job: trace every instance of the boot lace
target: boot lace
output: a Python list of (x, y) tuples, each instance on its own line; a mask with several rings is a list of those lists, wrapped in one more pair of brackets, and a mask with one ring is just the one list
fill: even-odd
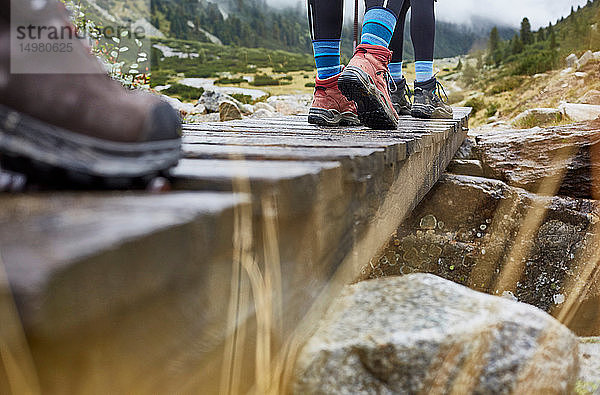
[(378, 71), (377, 74), (379, 75), (383, 74), (390, 92), (391, 93), (395, 93), (398, 89), (398, 87), (391, 74), (388, 70), (383, 71), (382, 69), (382, 71)]
[[(434, 92), (435, 96), (437, 96), (442, 102), (447, 104), (449, 99), (444, 87), (443, 86), (436, 78), (436, 86)], [(443, 93), (443, 98), (442, 96)]]

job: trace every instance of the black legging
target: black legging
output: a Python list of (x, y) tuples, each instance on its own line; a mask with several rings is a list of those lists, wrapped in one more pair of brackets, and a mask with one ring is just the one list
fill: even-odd
[(308, 10), (309, 26), (312, 40), (339, 40), (341, 36), (343, 20), (343, 8), (344, 0), (308, 0)]
[[(435, 23), (434, 0), (388, 0), (386, 8), (396, 15), (397, 21), (395, 31), (390, 44), (390, 48), (393, 52), (392, 62), (402, 62), (402, 57), (405, 20), (409, 7), (412, 8), (411, 15), (411, 34), (415, 55), (415, 61), (432, 61), (434, 52), (435, 30)], [(308, 0), (308, 14), (312, 40), (337, 40), (341, 38), (343, 18), (343, 0)], [(382, 7), (387, 0), (365, 0), (366, 10), (375, 7)]]
[[(415, 61), (432, 61), (434, 53), (435, 31), (435, 23), (434, 0), (388, 0), (387, 8), (395, 14), (397, 18), (397, 22), (394, 33), (391, 40), (389, 48), (393, 53), (391, 61), (393, 63), (401, 62), (403, 58), (403, 48), (405, 23), (407, 12), (411, 7), (411, 39), (413, 44), (415, 57)], [(367, 10), (374, 7), (382, 7), (385, 1), (383, 0), (365, 0)]]

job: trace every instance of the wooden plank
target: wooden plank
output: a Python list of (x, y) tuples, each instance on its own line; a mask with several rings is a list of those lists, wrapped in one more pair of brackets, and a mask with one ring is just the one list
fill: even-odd
[(341, 138), (318, 136), (302, 139), (286, 137), (266, 135), (244, 135), (227, 137), (219, 136), (212, 136), (194, 135), (186, 134), (183, 138), (184, 144), (201, 144), (224, 145), (251, 146), (271, 146), (294, 147), (303, 147), (307, 148), (316, 147), (325, 148), (329, 147), (336, 148), (378, 148), (383, 149), (388, 161), (393, 161), (397, 162), (403, 160), (407, 157), (407, 144), (415, 140), (408, 141), (400, 139), (394, 140), (366, 140)]
[[(335, 147), (319, 148), (267, 146), (214, 145), (208, 144), (184, 144), (183, 147), (184, 154), (187, 159), (235, 159), (258, 160), (278, 160), (297, 161), (301, 160), (318, 161), (352, 161), (360, 157), (372, 160), (384, 160), (384, 149), (380, 148), (367, 148)], [(375, 156), (380, 156), (380, 159), (376, 159)]]

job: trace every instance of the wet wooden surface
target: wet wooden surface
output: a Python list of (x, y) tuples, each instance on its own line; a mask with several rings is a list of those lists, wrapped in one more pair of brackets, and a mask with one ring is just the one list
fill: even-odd
[[(454, 120), (419, 120), (403, 116), (397, 131), (378, 131), (365, 128), (320, 128), (308, 124), (305, 116), (184, 125), (184, 158), (172, 172), (172, 192), (156, 195), (140, 193), (53, 193), (0, 196), (0, 250), (13, 294), (4, 289), (3, 299), (14, 297), (22, 317), (45, 393), (136, 392), (172, 393), (199, 389), (208, 394), (217, 391), (223, 344), (228, 335), (227, 323), (236, 250), (234, 242), (239, 235), (240, 216), (250, 215), (249, 252), (263, 272), (274, 249), (279, 262), (281, 315), (274, 319), (281, 323), (273, 349), (291, 333), (338, 267), (351, 255), (368, 260), (437, 181), (467, 134), (469, 109), (456, 108)], [(253, 334), (250, 328), (245, 363), (250, 364), (240, 378), (245, 389), (252, 382)], [(240, 319), (253, 323), (253, 305), (250, 301), (239, 313)], [(269, 235), (270, 226), (276, 226), (276, 239)]]

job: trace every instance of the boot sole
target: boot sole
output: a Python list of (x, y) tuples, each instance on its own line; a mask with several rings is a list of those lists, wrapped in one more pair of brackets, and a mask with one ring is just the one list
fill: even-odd
[(350, 112), (341, 113), (336, 110), (328, 110), (320, 108), (310, 108), (309, 112), (308, 121), (311, 124), (322, 126), (356, 126), (360, 125), (360, 121), (357, 115)]
[(409, 107), (401, 107), (398, 105), (394, 105), (394, 108), (397, 114), (401, 116), (410, 116), (411, 114), (411, 108)]
[(410, 114), (411, 115), (416, 118), (429, 119), (453, 119), (453, 112), (449, 112), (439, 107), (436, 107), (432, 105), (417, 104), (413, 104)]
[(156, 176), (166, 175), (166, 171), (177, 164), (182, 155), (180, 139), (134, 143), (124, 143), (107, 141), (75, 133), (56, 127), (4, 106), (0, 105), (0, 164), (6, 169), (25, 174), (29, 180), (42, 185), (63, 188), (124, 189), (145, 187)]
[(369, 77), (367, 73), (355, 66), (347, 66), (338, 79), (338, 87), (347, 99), (356, 102), (357, 106), (358, 117), (362, 123), (370, 128), (377, 129), (397, 129), (398, 121), (395, 116), (393, 108), (389, 107), (383, 95)]

